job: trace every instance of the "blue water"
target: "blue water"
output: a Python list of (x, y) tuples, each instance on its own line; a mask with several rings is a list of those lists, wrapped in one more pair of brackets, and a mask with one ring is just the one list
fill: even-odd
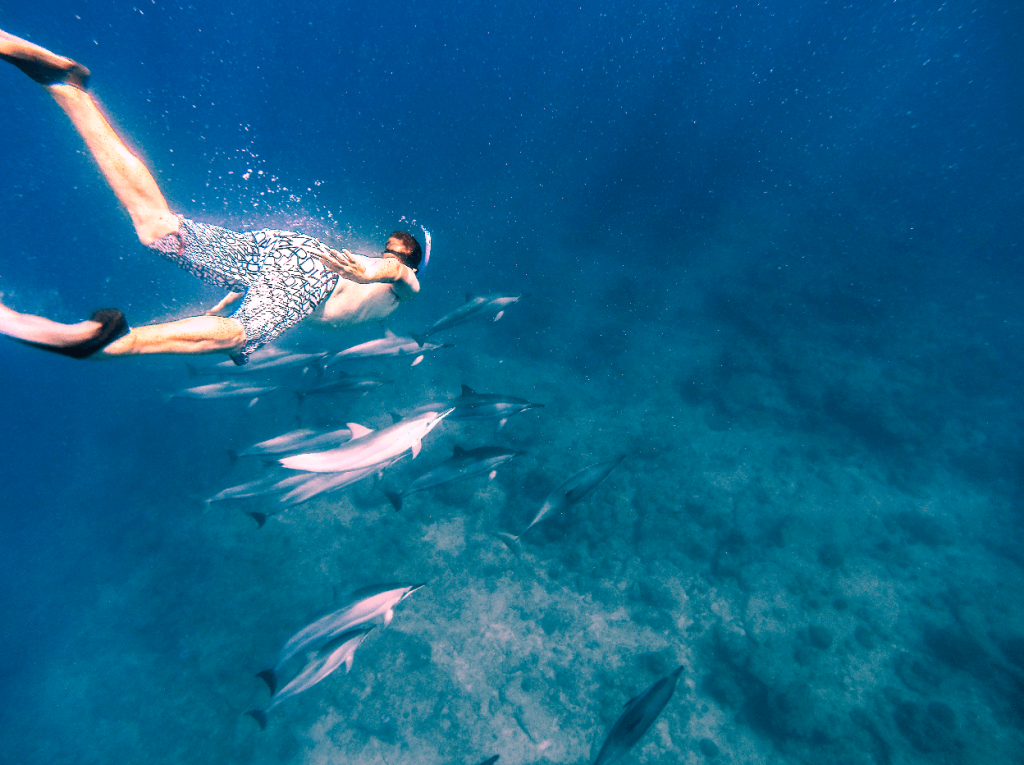
[[(379, 247), (388, 231), (421, 222), (435, 239), (420, 298), (387, 322), (394, 331), (423, 328), (476, 292), (529, 293), (498, 322), (468, 323), (442, 336), (454, 345), (410, 368), (407, 358), (354, 365), (396, 381), (365, 396), (164, 402), (163, 395), (192, 384), (180, 358), (78, 363), (8, 342), (0, 343), (0, 615), (0, 760), (19, 763), (196, 762), (480, 763), (589, 763), (628, 699), (684, 664), (676, 696), (623, 762), (1019, 763), (1024, 711), (1022, 375), (1022, 7), (1013, 3), (700, 4), (399, 2), (124, 4), (19, 3), (0, 12), (0, 26), (89, 65), (94, 95), (155, 174), (174, 210), (231, 228), (294, 228), (351, 248)], [(222, 296), (145, 250), (60, 110), (15, 68), (4, 65), (0, 204), (4, 238), (0, 290), (8, 306), (73, 322), (108, 304), (139, 324), (199, 314)], [(260, 474), (261, 465), (231, 460), (227, 451), (303, 426), (388, 425), (388, 413), (458, 393), (461, 383), (546, 404), (511, 419), (497, 435), (492, 424), (445, 423), (383, 480), (399, 489), (461, 447), (499, 445), (528, 451), (496, 474), (409, 496), (399, 514), (370, 482), (310, 501), (257, 527), (238, 505), (204, 507), (203, 498)], [(274, 711), (264, 732), (243, 712), (269, 703), (256, 673), (310, 616), (357, 587), (388, 581), (426, 582), (356, 654), (355, 664)], [(628, 457), (588, 499), (529, 531), (519, 560), (490, 533), (523, 529), (552, 489), (578, 470), (623, 453)], [(366, 327), (329, 340), (337, 350), (379, 335)], [(284, 344), (327, 342), (297, 330)]]

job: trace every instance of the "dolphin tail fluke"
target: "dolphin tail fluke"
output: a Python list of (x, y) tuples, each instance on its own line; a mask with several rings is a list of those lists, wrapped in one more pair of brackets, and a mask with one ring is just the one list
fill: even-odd
[(265, 525), (268, 515), (264, 513), (257, 512), (251, 511), (246, 511), (246, 515), (250, 516), (257, 524), (257, 529), (261, 528)]
[(276, 669), (270, 668), (257, 673), (256, 677), (262, 678), (267, 685), (272, 696), (276, 692), (277, 686)]
[(267, 723), (267, 715), (265, 711), (261, 710), (257, 710), (253, 709), (246, 712), (245, 714), (256, 720), (259, 725), (261, 730), (265, 730)]
[(497, 532), (492, 534), (492, 535), (506, 545), (513, 554), (518, 558), (521, 556), (522, 552), (521, 544), (518, 536), (503, 532)]
[(403, 500), (402, 496), (400, 493), (382, 489), (383, 492), (386, 496), (393, 506), (396, 512), (402, 510)]

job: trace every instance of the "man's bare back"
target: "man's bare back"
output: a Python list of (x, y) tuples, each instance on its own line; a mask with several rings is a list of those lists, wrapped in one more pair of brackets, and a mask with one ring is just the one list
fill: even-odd
[[(336, 328), (346, 328), (384, 319), (394, 311), (402, 301), (409, 299), (419, 292), (419, 285), (415, 272), (403, 264), (396, 281), (389, 283), (356, 281), (351, 274), (340, 280), (329, 297), (321, 303), (308, 319), (311, 323)], [(360, 266), (361, 271), (356, 272), (359, 278), (365, 278), (365, 274), (381, 270), (381, 261), (350, 253), (345, 249), (342, 253)], [(389, 240), (388, 249), (398, 246), (396, 241)], [(391, 270), (395, 269), (385, 259), (384, 266)], [(330, 264), (324, 259), (325, 266), (331, 268)]]

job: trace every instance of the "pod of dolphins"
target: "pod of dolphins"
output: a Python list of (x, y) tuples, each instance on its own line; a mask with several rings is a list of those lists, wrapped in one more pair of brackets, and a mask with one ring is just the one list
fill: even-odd
[[(515, 396), (478, 392), (464, 384), (458, 397), (423, 405), (388, 426), (375, 431), (355, 422), (328, 432), (302, 428), (259, 442), (230, 456), (234, 459), (257, 456), (273, 468), (264, 477), (222, 490), (207, 499), (206, 503), (262, 497), (272, 505), (263, 512), (247, 512), (261, 528), (270, 517), (328, 491), (338, 490), (374, 475), (380, 480), (386, 469), (409, 453), (414, 460), (421, 452), (424, 438), (445, 420), (470, 422), (495, 421), (499, 432), (511, 416), (544, 406)], [(278, 385), (247, 382), (238, 376), (298, 369), (303, 383), (292, 390), (300, 399), (316, 393), (368, 392), (387, 382), (376, 377), (358, 378), (332, 368), (348, 359), (375, 357), (414, 357), (413, 367), (430, 351), (451, 346), (429, 342), (429, 337), (476, 318), (498, 318), (522, 297), (491, 294), (474, 297), (421, 332), (402, 337), (387, 330), (384, 337), (335, 353), (293, 353), (267, 348), (259, 350), (244, 368), (227, 362), (203, 369), (189, 368), (192, 375), (217, 374), (229, 379), (181, 390), (165, 398), (219, 399), (250, 398), (251, 407), (259, 396), (279, 389)], [(351, 671), (356, 651), (376, 628), (378, 619), (383, 629), (392, 622), (397, 605), (426, 585), (388, 582), (357, 590), (349, 600), (296, 631), (279, 650), (273, 666), (258, 673), (272, 694), (266, 707), (247, 711), (264, 730), (271, 712), (288, 699), (313, 688), (342, 666)], [(606, 735), (592, 765), (608, 765), (623, 758), (653, 724), (673, 696), (683, 665), (625, 703), (624, 711)], [(485, 474), (493, 479), (498, 468), (525, 452), (492, 445), (468, 449), (456, 445), (452, 456), (399, 490), (381, 488), (396, 512), (410, 495)], [(522, 555), (521, 537), (538, 523), (583, 501), (597, 489), (626, 456), (621, 455), (583, 468), (552, 490), (529, 523), (518, 534), (494, 533), (517, 556)], [(492, 765), (499, 759), (496, 754), (479, 765)]]

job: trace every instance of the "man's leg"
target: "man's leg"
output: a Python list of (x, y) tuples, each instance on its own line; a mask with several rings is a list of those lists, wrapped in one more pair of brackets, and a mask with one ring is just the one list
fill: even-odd
[(82, 137), (112, 190), (130, 215), (140, 240), (147, 245), (178, 230), (178, 220), (171, 212), (153, 176), (117, 135), (104, 117), (91, 97), (84, 89), (89, 72), (79, 64), (0, 30), (0, 57), (15, 65), (44, 87), (67, 114)]
[[(128, 330), (119, 312), (107, 310), (95, 312), (95, 319), (72, 324), (63, 324), (38, 316), (19, 313), (0, 303), (0, 333), (32, 345), (76, 358), (111, 358), (121, 356), (152, 354), (180, 354), (193, 355), (240, 350), (246, 344), (246, 335), (241, 323), (234, 319), (214, 316), (199, 316), (172, 322), (143, 326)], [(109, 332), (116, 338), (105, 344), (97, 344), (96, 335)]]
[[(147, 246), (178, 231), (180, 222), (171, 212), (153, 176), (117, 135), (85, 89), (90, 72), (78, 63), (0, 30), (0, 58), (12, 63), (45, 88), (70, 119), (82, 137), (108, 183), (131, 217), (140, 241)], [(108, 342), (104, 336), (109, 317), (67, 325), (36, 316), (18, 313), (0, 304), (0, 333), (51, 350), (77, 357), (108, 358), (118, 356), (148, 354), (200, 354), (238, 350), (246, 344), (245, 330), (239, 321), (230, 318), (205, 316), (135, 328), (118, 337), (126, 326), (121, 316), (121, 330), (110, 334), (116, 338)]]
[(94, 354), (92, 358), (109, 358), (134, 355), (155, 354), (195, 355), (242, 350), (246, 342), (246, 335), (240, 322), (229, 317), (199, 316), (171, 322), (132, 328), (128, 334), (110, 343)]

